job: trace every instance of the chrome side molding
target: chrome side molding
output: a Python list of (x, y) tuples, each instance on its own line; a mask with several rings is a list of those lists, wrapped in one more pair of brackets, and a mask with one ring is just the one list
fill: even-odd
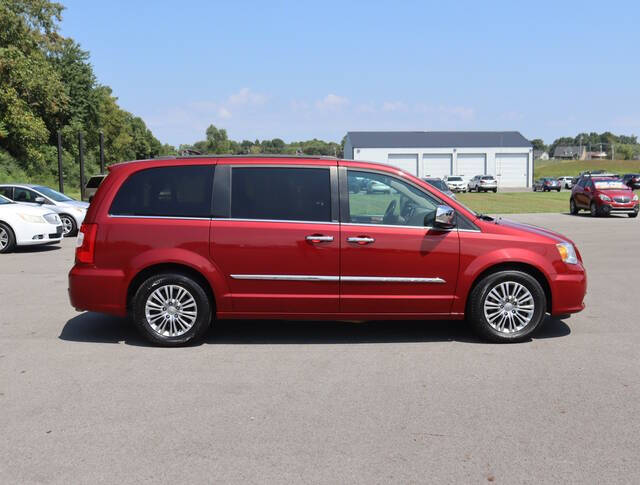
[(278, 275), (256, 274), (232, 274), (230, 277), (237, 280), (256, 280), (279, 281), (310, 281), (333, 282), (339, 281), (346, 282), (362, 282), (385, 283), (403, 283), (442, 284), (447, 282), (443, 279), (438, 277), (425, 278), (421, 277), (386, 277), (364, 276), (341, 276), (309, 275)]

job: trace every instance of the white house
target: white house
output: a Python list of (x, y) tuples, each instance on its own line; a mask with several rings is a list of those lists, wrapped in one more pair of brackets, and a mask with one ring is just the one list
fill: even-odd
[(420, 177), (443, 177), (447, 175), (459, 175), (467, 179), (477, 175), (484, 174), (496, 176), (500, 187), (531, 187), (533, 179), (533, 149), (531, 143), (518, 132), (347, 132), (344, 150), (344, 158), (349, 159), (378, 162), (395, 166)]

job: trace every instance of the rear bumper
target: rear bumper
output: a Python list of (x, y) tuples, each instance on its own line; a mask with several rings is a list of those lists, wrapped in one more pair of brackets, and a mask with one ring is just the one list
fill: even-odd
[(68, 290), (71, 305), (79, 311), (85, 310), (111, 314), (121, 316), (127, 316), (126, 299), (126, 290), (124, 271), (99, 269), (89, 266), (75, 265), (71, 270), (68, 277), (69, 286)]
[(587, 275), (583, 268), (580, 264), (576, 271), (565, 274), (557, 274), (551, 282), (552, 298), (552, 306), (551, 315), (560, 315), (580, 312), (585, 308), (584, 299), (587, 289)]

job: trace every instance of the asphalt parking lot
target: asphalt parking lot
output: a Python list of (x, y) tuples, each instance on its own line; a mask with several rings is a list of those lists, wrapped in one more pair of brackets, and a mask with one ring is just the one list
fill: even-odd
[(65, 240), (63, 245), (0, 256), (3, 279), (0, 291), (0, 483), (168, 483), (263, 482), (385, 483), (389, 482), (500, 483), (640, 483), (640, 323), (637, 295), (640, 287), (640, 222), (623, 217), (595, 219), (557, 214), (527, 214), (511, 218), (555, 229), (574, 239), (583, 255), (589, 279), (586, 311), (563, 321), (548, 319), (536, 339), (522, 344), (498, 345), (479, 342), (462, 322), (385, 322), (368, 324), (279, 322), (219, 322), (205, 343), (194, 347), (171, 349), (149, 347), (123, 319), (75, 311), (68, 305), (66, 276), (73, 259), (74, 240)]

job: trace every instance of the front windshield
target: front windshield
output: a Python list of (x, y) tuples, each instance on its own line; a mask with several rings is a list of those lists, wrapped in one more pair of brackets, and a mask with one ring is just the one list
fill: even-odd
[(62, 202), (73, 201), (74, 199), (52, 189), (48, 187), (44, 186), (35, 186), (34, 189), (56, 202)]
[(611, 180), (598, 180), (594, 181), (595, 188), (599, 190), (623, 190), (628, 188), (621, 180), (617, 179), (613, 179)]
[(12, 201), (5, 197), (1, 195), (0, 196), (0, 205), (11, 204), (12, 202)]
[(448, 177), (447, 181), (456, 181), (454, 182), (462, 181), (462, 178), (460, 177), (455, 176), (453, 177)]

